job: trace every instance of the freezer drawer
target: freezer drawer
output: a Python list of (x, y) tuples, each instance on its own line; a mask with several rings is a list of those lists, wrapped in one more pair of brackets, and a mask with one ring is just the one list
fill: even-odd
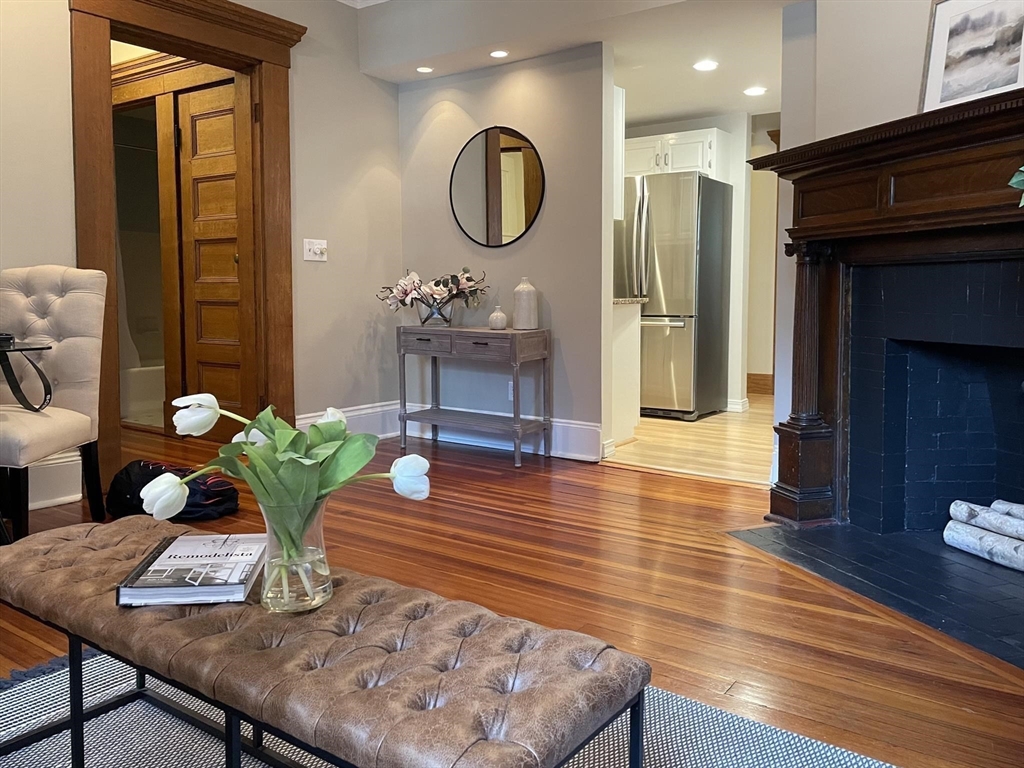
[(641, 408), (648, 408), (688, 412), (695, 410), (695, 388), (694, 373), (696, 318), (681, 318), (663, 319), (643, 318), (641, 322)]

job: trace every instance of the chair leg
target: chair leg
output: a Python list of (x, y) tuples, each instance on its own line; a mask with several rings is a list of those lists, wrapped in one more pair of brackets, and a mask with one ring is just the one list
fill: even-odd
[(9, 483), (9, 469), (6, 467), (0, 467), (0, 545), (5, 545), (13, 543), (10, 533), (7, 528), (5, 517), (8, 512), (8, 503), (7, 498)]
[(91, 516), (94, 522), (103, 522), (106, 517), (100, 473), (98, 450), (98, 443), (94, 441), (79, 447), (82, 464), (84, 483)]
[(13, 539), (17, 540), (28, 535), (28, 511), (29, 501), (28, 468), (4, 468), (0, 476), (0, 513), (12, 521), (12, 529)]

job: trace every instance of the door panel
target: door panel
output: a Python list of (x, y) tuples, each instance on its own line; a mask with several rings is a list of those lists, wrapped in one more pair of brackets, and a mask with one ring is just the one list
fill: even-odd
[(708, 171), (708, 146), (706, 136), (701, 135), (696, 137), (670, 139), (666, 141), (667, 170), (671, 172), (698, 171)]
[[(255, 348), (255, 297), (252, 225), (250, 94), (248, 76), (238, 74), (235, 82), (178, 95), (178, 111), (180, 128), (181, 220), (183, 299), (184, 376), (188, 393), (209, 392), (216, 396), (223, 407), (252, 418), (260, 408)], [(216, 439), (230, 439), (239, 425), (223, 421), (211, 434)]]
[(642, 309), (642, 314), (652, 316), (686, 316), (699, 314), (696, 301), (697, 271), (696, 245), (698, 174), (662, 174), (646, 177), (648, 205), (646, 268), (646, 294), (650, 301)]
[(685, 318), (671, 322), (641, 321), (641, 408), (650, 408), (680, 411), (694, 411), (694, 364), (696, 319)]
[(624, 159), (624, 171), (627, 176), (634, 175), (642, 175), (659, 172), (661, 168), (661, 159), (662, 143), (660, 139), (644, 139), (630, 139), (625, 142)]

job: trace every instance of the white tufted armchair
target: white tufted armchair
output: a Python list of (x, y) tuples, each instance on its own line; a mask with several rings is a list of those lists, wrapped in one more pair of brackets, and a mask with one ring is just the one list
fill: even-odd
[[(43, 412), (35, 413), (19, 406), (5, 380), (0, 389), (0, 513), (12, 520), (14, 538), (20, 538), (28, 533), (28, 467), (38, 461), (76, 447), (81, 453), (86, 492), (93, 520), (102, 521), (105, 517), (97, 451), (99, 392), (103, 322), (107, 278), (104, 272), (49, 265), (0, 271), (0, 331), (13, 334), (16, 341), (49, 344), (53, 349), (32, 354), (52, 384), (52, 402)], [(22, 354), (12, 353), (9, 358), (19, 383), (30, 401), (37, 404), (42, 398), (42, 384)]]

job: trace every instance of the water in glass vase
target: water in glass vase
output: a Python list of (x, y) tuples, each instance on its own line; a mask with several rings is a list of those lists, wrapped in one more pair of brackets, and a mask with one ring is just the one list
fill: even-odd
[(299, 612), (311, 610), (327, 602), (332, 595), (332, 584), (324, 546), (322, 518), (326, 502), (326, 497), (304, 507), (299, 506), (272, 507), (260, 505), (269, 534), (264, 569), (261, 602), (265, 609), (275, 612)]

